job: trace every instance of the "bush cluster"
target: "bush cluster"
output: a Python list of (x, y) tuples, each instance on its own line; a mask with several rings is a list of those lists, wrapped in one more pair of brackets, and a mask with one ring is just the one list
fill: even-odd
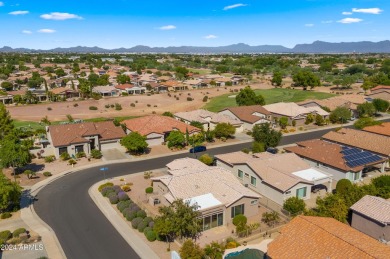
[(46, 163), (50, 163), (54, 161), (55, 161), (55, 156), (53, 155), (49, 155), (51, 156), (46, 156), (44, 159), (44, 160)]
[(52, 176), (52, 173), (47, 171), (42, 174), (46, 177), (48, 177)]
[(146, 193), (148, 194), (153, 193), (153, 187), (147, 187), (145, 190)]
[(105, 183), (101, 185), (98, 187), (98, 191), (101, 192), (104, 187), (112, 187), (113, 185), (114, 184), (110, 182), (106, 182), (108, 183)]
[(99, 109), (95, 106), (89, 106), (89, 110), (97, 110)]
[(2, 231), (0, 233), (0, 245), (2, 245), (6, 243), (12, 244), (16, 244), (21, 242), (20, 235), (27, 232), (25, 228), (17, 228), (12, 234), (12, 232), (8, 230)]
[(100, 150), (94, 149), (92, 150), (91, 151), (91, 157), (95, 159), (100, 159), (102, 156), (102, 154)]
[(1, 214), (1, 219), (6, 219), (11, 217), (13, 215), (9, 212), (5, 212)]

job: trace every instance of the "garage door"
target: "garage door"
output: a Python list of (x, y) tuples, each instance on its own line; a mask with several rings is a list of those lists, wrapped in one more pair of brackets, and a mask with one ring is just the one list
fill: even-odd
[(154, 146), (161, 145), (163, 141), (163, 138), (161, 137), (157, 137), (159, 138), (151, 138), (147, 139), (147, 142), (149, 146)]
[(101, 150), (113, 149), (117, 149), (120, 148), (120, 144), (116, 141), (113, 141), (109, 142), (101, 142)]

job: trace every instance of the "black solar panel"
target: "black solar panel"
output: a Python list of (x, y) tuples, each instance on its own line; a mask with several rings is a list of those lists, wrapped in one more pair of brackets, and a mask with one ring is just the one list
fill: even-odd
[(346, 162), (346, 164), (350, 167), (355, 167), (368, 164), (382, 160), (382, 157), (379, 156), (373, 153), (368, 151), (364, 151), (360, 149), (349, 147), (342, 146), (342, 151), (340, 151), (344, 154), (344, 158)]

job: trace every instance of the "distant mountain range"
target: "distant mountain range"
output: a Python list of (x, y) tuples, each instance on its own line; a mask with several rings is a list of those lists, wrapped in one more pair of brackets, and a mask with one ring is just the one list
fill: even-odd
[(390, 53), (390, 40), (375, 42), (366, 41), (356, 42), (349, 42), (333, 43), (320, 41), (316, 41), (310, 44), (298, 44), (293, 48), (289, 48), (279, 45), (266, 45), (252, 46), (242, 43), (225, 46), (215, 47), (179, 46), (180, 47), (152, 47), (139, 45), (129, 48), (106, 49), (98, 47), (89, 47), (81, 46), (66, 48), (56, 48), (48, 50), (21, 48), (13, 48), (6, 46), (0, 48), (0, 52), (45, 53), (178, 53), (201, 54), (243, 53), (350, 53), (354, 52), (359, 53)]

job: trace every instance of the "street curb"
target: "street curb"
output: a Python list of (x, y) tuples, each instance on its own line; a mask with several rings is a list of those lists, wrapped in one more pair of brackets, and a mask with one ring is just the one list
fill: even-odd
[(142, 239), (137, 236), (135, 232), (118, 214), (112, 207), (108, 202), (98, 191), (98, 186), (104, 183), (105, 180), (96, 183), (91, 187), (89, 188), (88, 192), (91, 198), (99, 209), (117, 231), (134, 250), (141, 258), (154, 259), (154, 258), (158, 259), (159, 257)]

